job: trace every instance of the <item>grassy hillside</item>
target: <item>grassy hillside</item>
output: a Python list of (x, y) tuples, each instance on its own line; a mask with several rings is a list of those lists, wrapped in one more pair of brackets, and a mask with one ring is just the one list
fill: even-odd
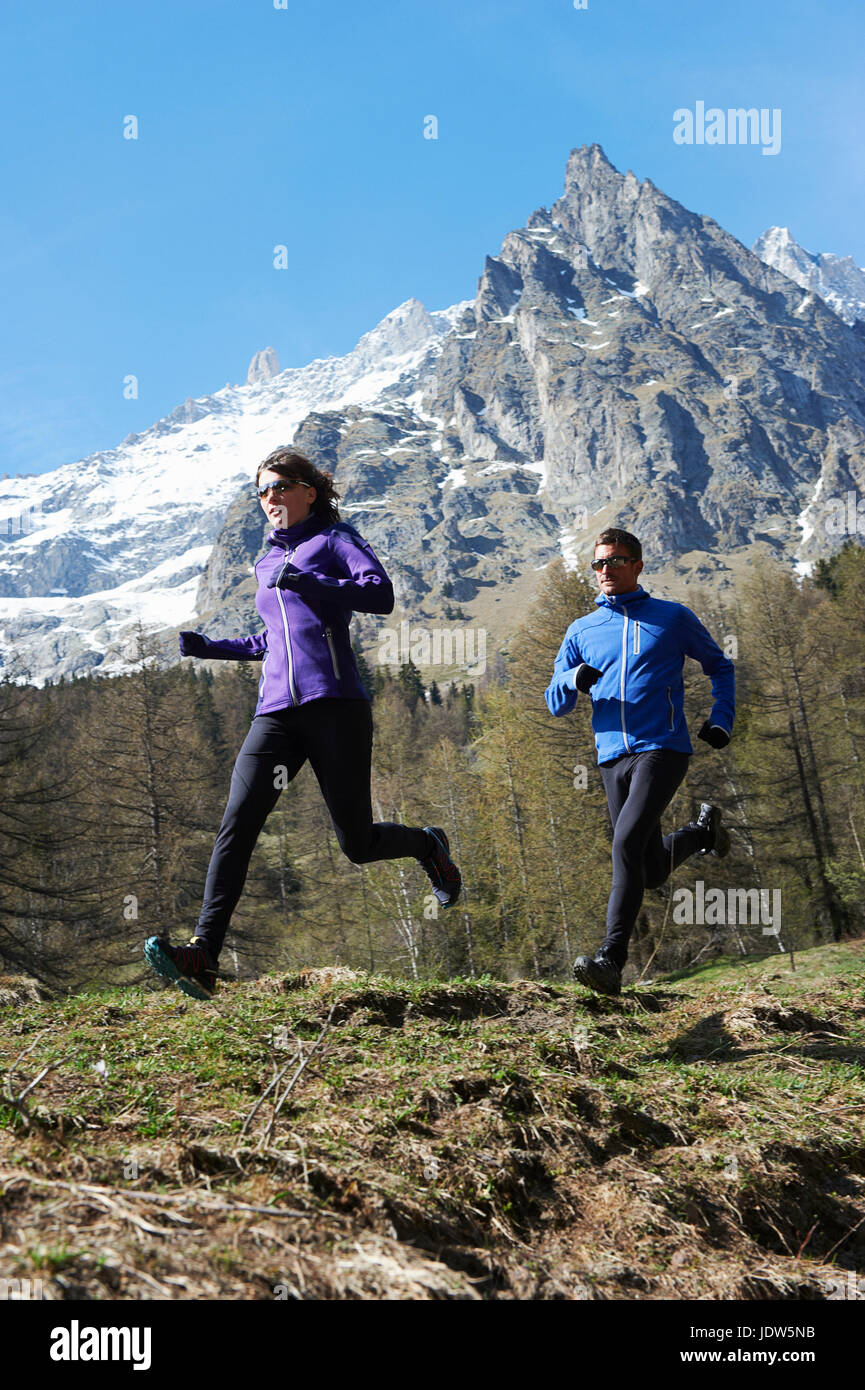
[(5, 1276), (41, 1278), (47, 1298), (164, 1298), (647, 1299), (826, 1298), (850, 1270), (865, 1270), (865, 941), (804, 951), (791, 974), (788, 958), (717, 965), (604, 1000), (571, 986), (490, 980), (413, 984), (336, 969), (223, 985), (212, 1003), (196, 1004), (172, 989), (127, 988), (49, 1001), (22, 978), (0, 980), (0, 1212)]

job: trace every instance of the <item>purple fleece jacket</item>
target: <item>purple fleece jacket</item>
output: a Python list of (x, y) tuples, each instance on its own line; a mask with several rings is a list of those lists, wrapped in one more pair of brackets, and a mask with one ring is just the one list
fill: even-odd
[[(271, 531), (267, 538), (267, 548), (254, 567), (258, 585), (255, 604), (265, 625), (265, 632), (235, 639), (215, 640), (203, 637), (206, 648), (201, 654), (206, 659), (263, 660), (256, 716), (322, 698), (369, 698), (360, 679), (351, 645), (349, 626), (352, 611), (387, 614), (394, 609), (393, 585), (372, 549), (354, 529), (344, 522), (330, 523), (311, 516), (293, 527)], [(268, 582), (281, 574), (288, 588), (268, 587)]]

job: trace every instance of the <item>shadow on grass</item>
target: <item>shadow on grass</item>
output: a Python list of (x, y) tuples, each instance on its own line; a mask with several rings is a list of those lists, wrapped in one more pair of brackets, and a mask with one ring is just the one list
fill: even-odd
[(778, 1055), (772, 1045), (779, 1037), (789, 1040), (791, 1034), (802, 1030), (803, 1040), (792, 1046), (786, 1041), (783, 1048), (786, 1054), (848, 1064), (865, 1065), (865, 1047), (850, 1044), (813, 1039), (813, 1032), (821, 1031), (820, 1020), (809, 1020), (814, 1026), (809, 1030), (807, 1025), (768, 1028), (764, 1031), (753, 1030), (751, 1039), (738, 1036), (727, 1026), (727, 1014), (723, 1011), (717, 1011), (700, 1020), (691, 1028), (674, 1038), (667, 1047), (652, 1054), (650, 1060), (704, 1061), (711, 1059), (721, 1062), (744, 1059), (748, 1057)]

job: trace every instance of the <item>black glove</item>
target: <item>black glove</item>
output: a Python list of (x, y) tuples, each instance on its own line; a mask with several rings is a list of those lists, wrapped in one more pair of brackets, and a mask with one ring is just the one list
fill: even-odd
[(285, 564), (281, 570), (275, 570), (273, 577), (268, 581), (267, 588), (273, 588), (290, 589), (294, 587), (293, 581), (302, 573), (297, 567), (291, 564)]
[(181, 631), (178, 636), (181, 656), (189, 656), (204, 657), (207, 653), (207, 645), (205, 637), (201, 634), (193, 631)]
[(598, 670), (583, 662), (577, 669), (574, 680), (575, 688), (582, 693), (587, 693), (600, 677), (602, 673)]
[(714, 749), (719, 750), (727, 746), (730, 741), (730, 735), (719, 726), (712, 725), (707, 719), (697, 734), (698, 738), (704, 741)]

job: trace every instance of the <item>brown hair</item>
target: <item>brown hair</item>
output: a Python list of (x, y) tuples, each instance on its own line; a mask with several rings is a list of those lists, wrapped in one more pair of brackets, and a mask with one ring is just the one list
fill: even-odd
[(607, 528), (597, 538), (592, 549), (596, 549), (598, 545), (622, 545), (633, 560), (642, 560), (642, 547), (640, 541), (633, 535), (624, 530), (617, 528)]
[(316, 496), (311, 509), (312, 513), (330, 522), (339, 522), (340, 518), (336, 499), (341, 495), (333, 489), (333, 474), (317, 469), (306, 456), (285, 445), (271, 452), (258, 466), (256, 473), (256, 486), (262, 472), (267, 469), (287, 478), (304, 482), (316, 488)]

